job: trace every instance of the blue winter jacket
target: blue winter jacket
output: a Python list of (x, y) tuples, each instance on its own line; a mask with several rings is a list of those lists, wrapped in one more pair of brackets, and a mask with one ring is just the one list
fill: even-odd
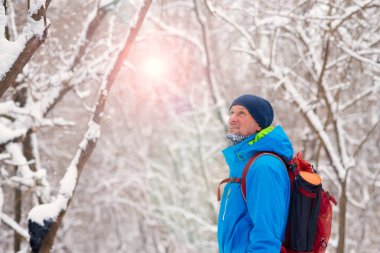
[[(262, 155), (251, 166), (246, 178), (246, 202), (243, 198), (241, 190), (241, 185), (238, 183), (229, 183), (225, 186), (220, 205), (220, 211), (218, 221), (218, 242), (220, 253), (243, 253), (247, 252), (262, 253), (279, 253), (285, 233), (290, 196), (290, 184), (286, 169), (283, 163), (276, 157), (269, 155)], [(256, 152), (265, 151), (275, 152), (286, 160), (290, 160), (293, 155), (293, 150), (292, 145), (282, 128), (279, 125), (263, 137), (255, 142), (256, 134), (233, 146), (228, 147), (222, 151), (226, 161), (230, 169), (229, 177), (240, 178), (247, 162)]]

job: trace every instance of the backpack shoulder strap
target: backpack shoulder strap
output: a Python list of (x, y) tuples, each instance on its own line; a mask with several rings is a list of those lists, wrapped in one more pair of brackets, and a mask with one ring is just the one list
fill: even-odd
[(284, 164), (285, 168), (287, 167), (285, 162), (284, 161), (280, 156), (275, 153), (271, 152), (258, 152), (252, 157), (250, 159), (245, 166), (245, 167), (242, 174), (241, 183), (241, 188), (243, 197), (246, 202), (246, 177), (251, 166), (255, 161), (258, 158), (263, 155), (271, 155), (279, 159)]

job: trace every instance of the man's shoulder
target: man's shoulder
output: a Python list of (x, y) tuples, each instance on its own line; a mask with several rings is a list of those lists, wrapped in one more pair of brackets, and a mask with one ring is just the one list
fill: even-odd
[(280, 176), (287, 176), (287, 171), (286, 166), (284, 162), (281, 158), (271, 154), (262, 154), (253, 162), (249, 170), (248, 174), (256, 174), (264, 176), (266, 175), (271, 176), (269, 175)]

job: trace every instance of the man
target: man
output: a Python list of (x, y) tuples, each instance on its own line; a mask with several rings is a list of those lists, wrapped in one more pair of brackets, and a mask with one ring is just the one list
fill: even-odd
[[(284, 239), (290, 198), (290, 183), (284, 163), (273, 155), (266, 154), (259, 157), (251, 166), (246, 177), (246, 201), (243, 197), (240, 183), (226, 183), (220, 206), (220, 211), (218, 221), (218, 245), (221, 253), (243, 253), (247, 252), (264, 253), (279, 253)], [(292, 145), (285, 133), (280, 126), (275, 127), (271, 126), (274, 115), (271, 104), (266, 100), (257, 96), (247, 94), (236, 98), (231, 105), (228, 126), (228, 133), (226, 137), (232, 145), (222, 151), (230, 170), (229, 176), (233, 178), (241, 178), (245, 166), (249, 159), (257, 152), (268, 151), (276, 153), (286, 161), (290, 160), (293, 155)]]

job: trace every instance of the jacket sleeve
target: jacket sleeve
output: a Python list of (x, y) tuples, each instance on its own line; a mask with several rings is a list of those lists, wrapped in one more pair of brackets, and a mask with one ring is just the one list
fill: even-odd
[(287, 220), (290, 195), (290, 184), (286, 169), (282, 162), (278, 159), (269, 155), (265, 155), (258, 158), (251, 167), (247, 175), (246, 182), (246, 197), (248, 212), (253, 225), (249, 238), (249, 244), (246, 252), (265, 253), (279, 253), (285, 232)]

